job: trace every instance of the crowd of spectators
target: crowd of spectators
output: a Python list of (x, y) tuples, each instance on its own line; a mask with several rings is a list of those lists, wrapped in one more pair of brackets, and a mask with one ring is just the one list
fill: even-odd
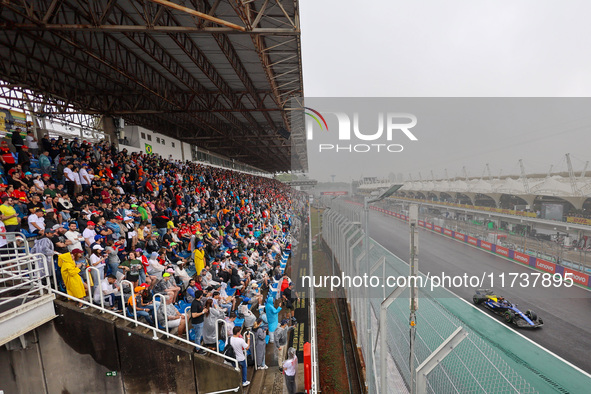
[[(106, 142), (94, 143), (72, 139), (43, 137), (39, 143), (29, 132), (26, 139), (13, 132), (12, 149), (5, 138), (0, 144), (0, 161), (3, 179), (0, 185), (0, 231), (22, 232), (33, 242), (32, 253), (44, 253), (57, 279), (53, 284), (77, 299), (106, 305), (113, 310), (143, 319), (149, 324), (163, 326), (166, 314), (169, 329), (177, 329), (179, 335), (185, 335), (185, 319), (189, 318), (196, 343), (215, 349), (217, 319), (226, 319), (229, 337), (234, 334), (235, 320), (240, 319), (242, 328), (252, 328), (258, 340), (274, 342), (274, 332), (280, 332), (276, 348), (285, 347), (284, 331), (292, 321), (278, 322), (279, 303), (292, 310), (297, 296), (289, 286), (289, 280), (279, 268), (282, 254), (289, 246), (289, 234), (295, 219), (293, 208), (301, 210), (304, 205), (286, 186), (275, 180), (184, 161), (167, 160), (155, 155), (128, 152)], [(273, 282), (280, 282), (283, 292), (276, 297), (267, 296), (267, 290)], [(264, 357), (256, 361), (261, 368), (266, 368)], [(190, 305), (190, 314), (186, 317), (183, 309)], [(133, 286), (125, 286), (123, 280), (131, 282)], [(79, 308), (88, 307), (79, 301)]]

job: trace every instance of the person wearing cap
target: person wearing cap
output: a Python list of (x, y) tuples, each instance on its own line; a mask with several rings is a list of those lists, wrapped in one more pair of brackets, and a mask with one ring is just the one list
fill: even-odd
[(93, 281), (93, 293), (100, 282), (104, 278), (105, 274), (104, 270), (105, 270), (107, 256), (104, 252), (104, 248), (98, 242), (92, 246), (92, 252), (89, 258), (89, 266), (98, 269), (98, 275), (95, 270), (91, 270), (92, 277)]
[(156, 285), (154, 289), (155, 293), (159, 293), (165, 295), (167, 294), (171, 296), (174, 301), (176, 301), (177, 296), (181, 289), (175, 284), (174, 279), (174, 269), (167, 269), (162, 275), (163, 280), (159, 281)]
[(85, 240), (85, 246), (89, 247), (89, 249), (94, 242), (94, 241), (95, 236), (97, 235), (95, 231), (95, 223), (92, 221), (88, 221), (86, 224), (87, 227), (84, 230), (82, 234)]
[(100, 298), (101, 294), (108, 303), (111, 310), (117, 311), (122, 310), (120, 292), (120, 288), (117, 283), (117, 279), (115, 275), (111, 274), (101, 280), (100, 285), (94, 293), (94, 303), (100, 305), (101, 301)]
[(127, 216), (123, 218), (123, 219), (126, 231), (126, 250), (130, 251), (135, 249), (135, 247), (137, 243), (137, 233), (135, 230), (135, 225), (132, 217)]
[[(58, 266), (61, 271), (61, 276), (65, 286), (68, 295), (81, 299), (86, 296), (86, 291), (80, 274), (83, 267), (81, 263), (76, 263), (77, 260), (83, 253), (81, 249), (75, 249), (70, 253), (65, 253), (58, 256)], [(84, 308), (83, 304), (79, 302), (77, 306)]]
[(134, 290), (135, 295), (129, 298), (127, 307), (130, 314), (133, 316), (134, 312), (134, 305), (135, 307), (135, 312), (138, 319), (143, 316), (148, 323), (154, 327), (153, 312), (154, 305), (150, 303), (144, 303), (143, 297), (146, 290), (146, 288), (141, 286), (136, 286)]
[[(53, 244), (54, 246), (54, 250), (59, 254), (67, 253), (69, 251), (68, 246), (72, 245), (72, 241), (66, 238), (65, 234), (67, 229), (61, 225), (57, 224), (52, 227), (53, 233), (51, 237), (46, 231), (46, 234)], [(54, 261), (52, 259), (48, 261)]]
[(289, 319), (283, 319), (280, 324), (275, 331), (275, 350), (277, 354), (279, 369), (282, 370), (283, 363), (285, 354), (285, 346), (287, 345), (288, 337), (288, 333), (290, 329), (294, 329), (294, 326), (289, 327)]
[(45, 228), (45, 221), (44, 217), (45, 213), (43, 208), (37, 208), (34, 213), (28, 216), (29, 232), (33, 234), (39, 235), (43, 235)]
[[(165, 301), (164, 304), (160, 304), (160, 306), (157, 310), (158, 321), (160, 325), (164, 325), (164, 322), (167, 321), (167, 325), (169, 329), (172, 329), (178, 327), (178, 331), (176, 335), (182, 337), (185, 335), (185, 329), (186, 325), (185, 320), (185, 314), (183, 313), (181, 314), (178, 309), (174, 306), (172, 297), (168, 295), (164, 296)], [(165, 313), (166, 315), (166, 321), (165, 318)]]

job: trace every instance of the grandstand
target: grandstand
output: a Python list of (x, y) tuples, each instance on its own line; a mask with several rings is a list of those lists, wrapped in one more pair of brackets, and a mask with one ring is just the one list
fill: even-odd
[[(0, 52), (7, 61), (0, 65), (0, 102), (4, 116), (0, 162), (2, 166), (0, 237), (0, 390), (7, 392), (283, 392), (280, 367), (295, 368), (298, 386), (304, 388), (303, 353), (299, 347), (314, 340), (307, 325), (308, 307), (294, 306), (298, 295), (289, 292), (289, 272), (294, 259), (302, 260), (298, 246), (309, 230), (306, 196), (271, 177), (275, 172), (307, 169), (306, 144), (291, 143), (290, 102), (303, 94), (298, 1), (254, 2), (193, 2), (182, 5), (166, 0), (81, 3), (45, 1), (3, 3), (0, 15)], [(247, 351), (240, 346), (242, 339), (250, 345)]]

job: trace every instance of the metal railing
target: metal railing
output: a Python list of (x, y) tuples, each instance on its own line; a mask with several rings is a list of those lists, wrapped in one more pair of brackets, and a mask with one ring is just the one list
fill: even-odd
[(0, 237), (6, 237), (7, 245), (2, 248), (2, 253), (0, 257), (3, 260), (9, 260), (24, 255), (29, 255), (30, 251), (29, 244), (26, 237), (23, 233), (19, 232), (7, 232), (0, 235)]
[[(316, 317), (315, 292), (314, 286), (310, 286), (309, 297), (310, 330), (311, 360), (312, 365), (311, 372), (311, 393), (313, 394), (318, 393), (319, 389), (318, 370), (319, 366), (318, 359), (318, 355)], [(308, 252), (309, 260), (309, 273), (310, 277), (314, 278), (313, 268), (312, 227), (311, 218), (310, 201), (308, 205), (308, 215), (309, 221), (308, 226), (309, 248)]]
[(252, 352), (254, 361), (254, 365), (255, 371), (258, 370), (256, 352), (256, 337), (253, 331), (252, 330), (248, 330), (246, 333), (247, 336), (248, 334), (251, 338), (251, 344), (250, 349), (252, 349)]
[[(155, 327), (159, 328), (158, 313), (158, 308), (164, 308), (163, 311), (165, 324), (164, 325), (165, 330), (167, 333), (167, 337), (169, 337), (169, 330), (168, 325), (166, 297), (159, 293), (153, 294), (153, 307), (154, 319)], [(159, 299), (159, 303), (157, 306), (156, 301), (157, 297)], [(154, 338), (158, 338), (155, 332), (154, 333)]]
[(41, 254), (24, 255), (0, 262), (0, 306), (12, 302), (16, 299), (22, 299), (22, 304), (35, 297), (49, 294), (49, 290), (43, 282), (44, 278), (48, 277), (48, 269), (45, 255)]

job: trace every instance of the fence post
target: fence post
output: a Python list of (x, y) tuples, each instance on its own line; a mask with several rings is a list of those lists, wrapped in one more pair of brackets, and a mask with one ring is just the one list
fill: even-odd
[(461, 327), (458, 327), (440, 346), (417, 367), (416, 374), (416, 382), (417, 394), (422, 394), (427, 392), (427, 376), (452, 350), (458, 346), (461, 341), (467, 337), (468, 333)]
[(402, 294), (406, 287), (399, 286), (386, 298), (382, 302), (380, 308), (379, 328), (380, 336), (380, 381), (381, 379), (380, 388), (382, 393), (387, 393), (387, 370), (386, 361), (387, 345), (386, 340), (387, 320), (387, 309), (394, 300)]

